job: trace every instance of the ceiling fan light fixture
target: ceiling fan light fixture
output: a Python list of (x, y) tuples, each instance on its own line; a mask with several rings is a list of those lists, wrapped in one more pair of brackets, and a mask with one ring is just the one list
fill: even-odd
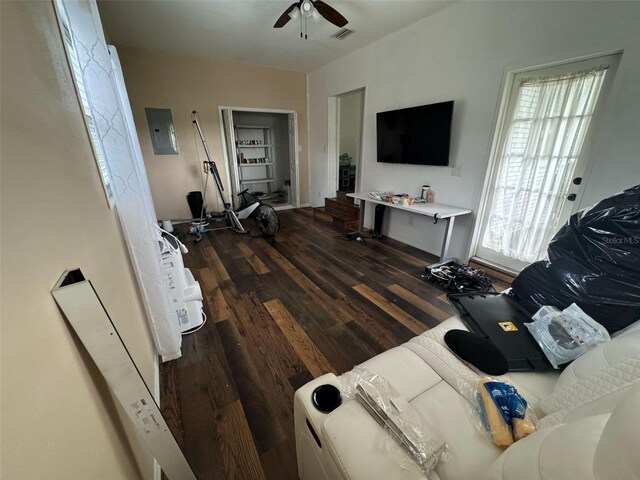
[(311, 0), (304, 0), (300, 5), (300, 10), (303, 16), (307, 17), (307, 18), (312, 16), (314, 11), (315, 11), (315, 8)]
[(307, 28), (307, 19), (310, 18), (315, 21), (324, 19), (339, 28), (343, 28), (349, 21), (337, 11), (322, 0), (297, 0), (288, 7), (280, 16), (274, 24), (273, 28), (279, 29), (285, 26), (291, 20), (300, 19), (301, 31), (301, 37), (307, 38), (306, 30)]

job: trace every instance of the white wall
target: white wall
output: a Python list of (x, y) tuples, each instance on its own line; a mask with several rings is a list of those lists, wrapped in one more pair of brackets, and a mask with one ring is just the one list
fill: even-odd
[[(595, 201), (640, 181), (640, 136), (638, 132), (640, 112), (640, 2), (485, 2), (456, 4), (312, 72), (309, 76), (310, 197), (313, 205), (320, 205), (333, 188), (327, 168), (329, 160), (326, 153), (328, 97), (366, 86), (363, 144), (362, 190), (391, 189), (416, 194), (423, 183), (430, 184), (436, 193), (436, 201), (478, 210), (504, 78), (507, 71), (599, 53), (625, 49), (598, 137), (595, 162), (590, 180), (585, 188), (583, 204)], [(451, 176), (452, 168), (380, 164), (376, 163), (375, 112), (455, 99), (451, 161), (453, 166), (461, 168), (461, 176)], [(399, 211), (389, 212), (388, 235), (433, 253), (439, 252), (444, 227)], [(452, 241), (452, 256), (465, 260), (468, 255), (476, 214), (457, 220)]]
[[(224, 160), (218, 106), (232, 106), (240, 108), (291, 110), (297, 113), (299, 144), (302, 148), (299, 156), (300, 202), (308, 203), (307, 110), (307, 77), (301, 73), (208, 58), (132, 48), (116, 45), (120, 58), (157, 215), (161, 219), (191, 218), (185, 196), (191, 191), (202, 190), (205, 177), (202, 173), (203, 150), (194, 130), (191, 113), (194, 108), (198, 110), (203, 131), (208, 143), (213, 160), (217, 163), (223, 182), (227, 186), (227, 170)], [(179, 155), (154, 155), (144, 111), (145, 107), (171, 108), (179, 149)], [(216, 205), (217, 194), (213, 182), (209, 182), (208, 193), (209, 204), (213, 210), (223, 209), (221, 204)]]
[(1, 168), (1, 318), (1, 453), (0, 478), (13, 480), (126, 479), (153, 479), (153, 458), (49, 293), (63, 271), (78, 266), (91, 281), (150, 390), (156, 387), (155, 363), (156, 355), (127, 251), (114, 209), (109, 210), (68, 66), (52, 2), (0, 2), (1, 14)]

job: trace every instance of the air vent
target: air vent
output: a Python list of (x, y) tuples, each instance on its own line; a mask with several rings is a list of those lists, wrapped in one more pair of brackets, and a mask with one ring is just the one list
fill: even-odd
[(335, 38), (341, 40), (345, 39), (347, 37), (355, 32), (356, 31), (347, 28), (343, 28), (332, 36), (332, 38)]

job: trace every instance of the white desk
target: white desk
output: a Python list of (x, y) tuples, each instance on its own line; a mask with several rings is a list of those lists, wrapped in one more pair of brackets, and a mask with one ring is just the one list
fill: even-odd
[(445, 232), (440, 255), (440, 262), (448, 261), (448, 251), (454, 223), (456, 217), (472, 213), (472, 210), (438, 203), (418, 203), (411, 205), (394, 204), (372, 198), (368, 193), (358, 192), (346, 194), (347, 196), (355, 199), (360, 200), (360, 219), (359, 228), (362, 233), (364, 230), (365, 206), (366, 202), (383, 205), (387, 207), (406, 211), (412, 213), (422, 215), (433, 218), (435, 223), (441, 220), (446, 220)]

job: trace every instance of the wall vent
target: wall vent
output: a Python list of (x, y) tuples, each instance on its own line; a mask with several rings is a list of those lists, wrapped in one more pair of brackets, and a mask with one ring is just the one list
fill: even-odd
[(347, 28), (343, 28), (333, 35), (332, 34), (332, 38), (335, 38), (341, 40), (345, 39), (348, 36), (354, 33), (356, 31)]

